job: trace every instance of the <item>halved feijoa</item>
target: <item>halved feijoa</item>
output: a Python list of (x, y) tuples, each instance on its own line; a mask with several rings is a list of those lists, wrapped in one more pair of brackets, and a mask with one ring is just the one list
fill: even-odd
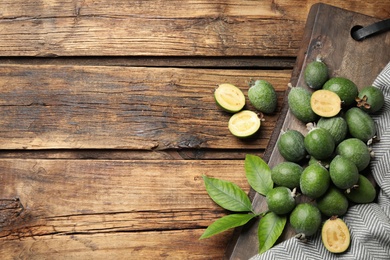
[(322, 237), (322, 241), (326, 249), (333, 253), (341, 253), (347, 250), (350, 244), (350, 233), (348, 228), (344, 221), (337, 217), (333, 217), (324, 222), (322, 229), (321, 235)]
[(292, 87), (288, 95), (288, 104), (291, 112), (296, 118), (304, 123), (314, 122), (318, 119), (318, 115), (314, 113), (311, 107), (310, 103), (311, 93), (307, 90), (301, 87)]
[(296, 130), (290, 129), (285, 132), (281, 134), (277, 143), (277, 146), (280, 153), (285, 160), (292, 162), (298, 162), (305, 158), (307, 154), (306, 150), (304, 146), (304, 137), (302, 133)]
[(261, 121), (259, 117), (255, 112), (248, 110), (243, 110), (231, 116), (231, 117), (228, 123), (228, 127), (230, 131), (234, 136), (238, 137), (243, 138), (251, 136), (256, 133), (259, 129), (261, 124)]
[(245, 104), (245, 97), (242, 91), (237, 87), (231, 84), (226, 83), (222, 84), (221, 84), (215, 89), (214, 96), (216, 103), (223, 109), (228, 112), (233, 113), (240, 111), (244, 106)]
[(274, 88), (272, 84), (265, 80), (256, 80), (253, 85), (249, 88), (248, 93), (248, 98), (252, 105), (259, 111), (267, 114), (272, 113), (275, 111), (277, 104), (277, 96)]
[(323, 85), (323, 89), (331, 91), (335, 93), (339, 96), (343, 103), (343, 107), (348, 107), (354, 105), (356, 101), (355, 100), (355, 99), (358, 95), (358, 89), (355, 83), (353, 82), (349, 79), (342, 77), (334, 77), (330, 79)]
[(347, 123), (349, 132), (352, 136), (361, 140), (364, 142), (366, 142), (374, 137), (376, 133), (376, 129), (374, 120), (372, 119), (370, 115), (359, 108), (355, 107), (353, 107), (348, 110), (345, 114), (345, 119)]
[(331, 91), (322, 89), (321, 89), (312, 93), (311, 99), (310, 101), (312, 110), (318, 115), (324, 117), (331, 117), (335, 116), (340, 112), (341, 108), (341, 100), (339, 96), (335, 93)]

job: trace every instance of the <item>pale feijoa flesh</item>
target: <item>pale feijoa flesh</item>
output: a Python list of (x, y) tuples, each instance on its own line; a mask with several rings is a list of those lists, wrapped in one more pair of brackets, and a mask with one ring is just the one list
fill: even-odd
[(347, 250), (350, 244), (350, 233), (348, 227), (342, 219), (336, 217), (332, 217), (326, 221), (323, 226), (321, 232), (322, 241), (324, 245), (327, 250), (333, 253), (341, 253)]
[(300, 189), (303, 194), (311, 198), (315, 199), (323, 195), (327, 191), (330, 184), (330, 177), (329, 173), (327, 169), (321, 165), (317, 163), (318, 164), (312, 164), (306, 167), (303, 171), (301, 175), (300, 182)]
[(244, 138), (249, 137), (256, 133), (260, 128), (261, 124), (261, 121), (259, 117), (255, 112), (248, 110), (243, 110), (231, 116), (228, 123), (228, 127), (231, 133), (235, 136), (240, 138)]
[(300, 178), (303, 170), (302, 166), (294, 162), (286, 162), (286, 161), (278, 164), (274, 166), (271, 170), (271, 177), (274, 183), (279, 186), (283, 186), (292, 189), (299, 187)]
[(351, 136), (359, 139), (366, 143), (366, 142), (374, 137), (376, 133), (376, 129), (374, 120), (372, 119), (370, 115), (359, 108), (355, 107), (348, 109), (346, 113), (345, 114), (345, 119), (347, 123), (348, 127), (348, 130)]
[(298, 131), (293, 129), (289, 129), (281, 134), (277, 143), (277, 146), (280, 153), (285, 160), (292, 162), (298, 162), (305, 158), (307, 154), (306, 150), (304, 146), (304, 137), (302, 133)]
[(365, 111), (369, 113), (374, 113), (380, 110), (383, 106), (385, 102), (384, 97), (384, 95), (381, 89), (377, 87), (373, 86), (367, 86), (360, 90), (357, 98), (356, 99), (357, 103), (357, 107), (359, 107)]
[(335, 216), (342, 216), (347, 212), (349, 204), (347, 199), (343, 192), (340, 191), (340, 190), (333, 186), (331, 186), (324, 195), (319, 198), (316, 200), (317, 204), (317, 206), (322, 213), (326, 216), (330, 217)]
[(322, 61), (318, 59), (309, 63), (308, 63), (304, 71), (304, 78), (306, 83), (310, 88), (314, 89), (318, 89), (322, 88), (323, 84), (328, 80), (328, 68), (326, 64)]
[(296, 118), (304, 123), (307, 123), (317, 121), (318, 117), (318, 115), (314, 113), (312, 109), (310, 104), (311, 94), (309, 91), (301, 87), (292, 87), (288, 95), (288, 103), (290, 111)]
[(275, 111), (277, 104), (277, 96), (274, 88), (272, 84), (265, 80), (256, 80), (253, 85), (249, 88), (248, 93), (248, 98), (252, 105), (259, 111), (267, 114), (272, 113)]
[(292, 211), (294, 208), (296, 204), (295, 202), (294, 195), (290, 189), (286, 187), (280, 186), (281, 187), (276, 187), (269, 191), (266, 196), (266, 200), (268, 207), (268, 209), (278, 215), (283, 215), (288, 213)]
[(234, 113), (239, 111), (242, 110), (245, 105), (245, 97), (243, 93), (239, 88), (234, 85), (226, 83), (222, 84), (221, 84), (215, 89), (214, 93), (214, 97), (217, 104), (218, 105), (227, 112)]
[(336, 155), (331, 162), (329, 167), (329, 171), (331, 179), (333, 184), (340, 189), (346, 190), (351, 189), (355, 185), (356, 185), (359, 179), (359, 172), (357, 166), (350, 160), (340, 155)]
[(314, 234), (319, 230), (321, 223), (321, 213), (317, 207), (309, 203), (299, 203), (290, 214), (290, 223), (295, 232), (299, 234), (303, 234), (306, 236), (310, 236)]
[(350, 189), (352, 190), (348, 193), (346, 195), (349, 200), (355, 203), (370, 203), (374, 201), (376, 197), (376, 190), (374, 186), (370, 181), (369, 179), (362, 175), (361, 176), (360, 174), (358, 183), (356, 188)]
[(357, 167), (359, 171), (361, 171), (365, 169), (369, 164), (371, 160), (371, 153), (368, 146), (362, 141), (360, 139), (356, 138), (350, 138), (343, 140), (336, 148), (336, 154), (340, 155), (352, 161)]
[(339, 96), (343, 103), (343, 106), (348, 107), (353, 105), (356, 103), (355, 99), (358, 95), (358, 89), (355, 83), (351, 81), (351, 80), (344, 77), (332, 77), (334, 78), (330, 78), (323, 86), (323, 89), (331, 91), (335, 93)]
[(305, 136), (304, 141), (304, 146), (307, 152), (312, 156), (318, 160), (321, 160), (329, 158), (333, 153), (335, 148), (335, 142), (332, 136), (329, 132), (329, 131), (323, 128), (314, 128)]
[(339, 96), (335, 93), (331, 91), (323, 89), (319, 89), (312, 93), (310, 102), (312, 110), (318, 115), (322, 117), (331, 117), (335, 116), (340, 112), (341, 108), (341, 100)]
[(348, 127), (346, 122), (344, 118), (340, 116), (334, 116), (336, 117), (326, 118), (322, 117), (318, 120), (317, 125), (317, 127), (327, 129), (334, 139), (336, 145), (338, 144), (346, 138), (348, 131)]

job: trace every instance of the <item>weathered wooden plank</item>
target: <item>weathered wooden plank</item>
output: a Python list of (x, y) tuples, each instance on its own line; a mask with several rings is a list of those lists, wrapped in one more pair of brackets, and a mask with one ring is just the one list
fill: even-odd
[(149, 232), (118, 232), (95, 234), (86, 234), (39, 236), (15, 240), (5, 241), (0, 243), (0, 252), (1, 250), (3, 260), (20, 259), (39, 260), (44, 259), (56, 259), (60, 260), (69, 259), (96, 259), (100, 260), (111, 259), (217, 259), (223, 259), (223, 252), (229, 239), (230, 231), (228, 234), (204, 240), (198, 240), (203, 231), (199, 230), (183, 230), (161, 231), (156, 230)]
[[(301, 39), (307, 13), (314, 1), (275, 1), (268, 0), (259, 2), (246, 0), (217, 2), (197, 1), (163, 1), (159, 0), (130, 2), (123, 0), (110, 3), (103, 1), (67, 1), (61, 0), (41, 1), (3, 0), (0, 16), (0, 56), (88, 56), (104, 55), (121, 56), (136, 55), (181, 56), (197, 55), (208, 56), (295, 56)], [(379, 0), (370, 5), (365, 1), (346, 0), (342, 2), (331, 0), (327, 3), (381, 18), (387, 18), (390, 5), (387, 0)]]
[[(274, 85), (279, 97), (279, 107), (281, 106), (291, 70), (271, 71), (245, 70), (157, 68), (102, 66), (4, 65), (0, 69), (0, 119), (0, 130), (2, 134), (0, 138), (0, 149), (47, 149), (66, 148), (87, 149), (92, 148), (156, 150), (190, 148), (218, 148), (235, 149), (242, 148), (263, 149), (267, 146), (270, 135), (280, 112), (266, 116), (259, 134), (250, 141), (241, 141), (231, 135), (227, 127), (230, 114), (223, 111), (214, 103), (213, 92), (218, 83), (229, 82), (238, 86), (246, 93), (250, 80), (261, 78), (266, 79)], [(253, 110), (248, 101), (248, 108)]]
[(0, 252), (11, 259), (18, 257), (24, 259), (38, 259), (44, 254), (50, 258), (62, 259), (90, 257), (96, 258), (119, 255), (119, 259), (131, 256), (143, 256), (161, 254), (177, 259), (183, 259), (185, 254), (191, 253), (191, 258), (197, 259), (206, 256), (215, 256), (220, 259), (231, 235), (230, 231), (211, 239), (197, 241), (207, 225), (226, 213), (208, 197), (201, 175), (206, 175), (234, 182), (248, 192), (249, 186), (245, 179), (243, 161), (219, 160), (137, 160), (133, 161), (107, 160), (48, 160), (0, 159), (0, 182), (6, 184), (0, 186)]

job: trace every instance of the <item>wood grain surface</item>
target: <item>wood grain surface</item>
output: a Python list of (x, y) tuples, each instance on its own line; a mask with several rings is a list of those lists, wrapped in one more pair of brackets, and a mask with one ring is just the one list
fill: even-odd
[[(334, 19), (334, 27), (324, 24), (314, 30), (316, 14), (307, 18), (314, 1), (284, 0), (194, 1), (60, 0), (2, 0), (0, 13), (0, 259), (224, 259), (234, 255), (243, 260), (257, 250), (253, 235), (250, 225), (242, 230), (231, 230), (209, 239), (199, 240), (206, 227), (220, 217), (228, 214), (208, 197), (201, 176), (205, 175), (235, 182), (250, 195), (258, 208), (262, 202), (250, 189), (245, 177), (244, 158), (249, 152), (267, 159), (274, 158), (273, 147), (288, 111), (283, 104), (289, 82), (298, 83), (300, 68), (320, 50), (333, 50), (325, 55), (334, 73), (341, 76), (350, 67), (346, 76), (359, 77), (359, 83), (370, 82), (385, 62), (389, 49), (372, 48), (372, 43), (335, 40), (341, 37), (334, 28), (342, 26), (367, 25), (373, 20), (389, 18), (390, 6), (389, 0), (328, 0), (323, 2), (369, 16), (350, 13), (341, 19)], [(230, 134), (226, 125), (230, 115), (216, 106), (212, 94), (218, 84), (227, 82), (238, 85), (246, 95), (251, 79), (269, 80), (277, 90), (278, 106), (276, 113), (265, 116), (260, 133), (250, 140), (239, 140)], [(360, 63), (354, 63), (355, 56), (347, 48), (365, 57)], [(328, 31), (337, 38), (321, 38)], [(381, 40), (383, 44), (390, 45), (388, 36)], [(253, 110), (247, 99), (246, 108)], [(336, 18), (336, 14), (328, 13), (329, 17)]]

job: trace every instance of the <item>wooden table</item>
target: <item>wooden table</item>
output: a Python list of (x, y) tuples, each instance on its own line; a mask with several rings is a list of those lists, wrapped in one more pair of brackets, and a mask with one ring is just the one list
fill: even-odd
[[(264, 156), (282, 109), (283, 101), (303, 34), (307, 15), (314, 1), (226, 1), (215, 3), (204, 1), (97, 1), (93, 0), (73, 1), (3, 0), (0, 7), (0, 251), (2, 259), (223, 259), (235, 235), (232, 230), (206, 240), (198, 240), (209, 224), (228, 213), (212, 202), (206, 192), (201, 175), (233, 181), (249, 193), (250, 188), (245, 178), (244, 159), (246, 154)], [(213, 98), (213, 91), (218, 84), (227, 82), (240, 86), (246, 95), (251, 79), (266, 79), (274, 85), (278, 95), (278, 109), (274, 115), (266, 115), (260, 133), (250, 140), (239, 140), (229, 133), (227, 122), (230, 116), (217, 107)], [(330, 0), (325, 3), (382, 19), (389, 18), (390, 4), (388, 0), (342, 1)]]

